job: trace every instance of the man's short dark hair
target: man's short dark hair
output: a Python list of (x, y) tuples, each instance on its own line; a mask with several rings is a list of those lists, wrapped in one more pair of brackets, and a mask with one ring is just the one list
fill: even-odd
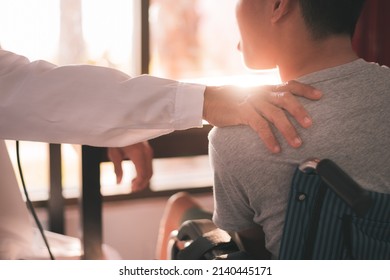
[(321, 39), (331, 35), (349, 35), (352, 37), (365, 0), (297, 0), (299, 1), (303, 17), (307, 25), (311, 32), (314, 39)]

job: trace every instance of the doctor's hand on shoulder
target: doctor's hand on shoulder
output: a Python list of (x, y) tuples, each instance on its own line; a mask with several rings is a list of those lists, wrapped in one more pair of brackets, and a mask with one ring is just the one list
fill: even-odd
[(297, 148), (301, 146), (302, 141), (294, 127), (287, 117), (287, 113), (291, 115), (304, 128), (309, 128), (312, 124), (312, 120), (305, 108), (300, 104), (297, 96), (312, 100), (318, 100), (322, 97), (322, 93), (311, 86), (300, 83), (296, 81), (291, 81), (282, 85), (241, 88), (232, 86), (212, 87), (207, 87), (205, 94), (205, 101), (204, 105), (203, 118), (213, 125), (219, 127), (235, 125), (248, 125), (257, 133), (266, 146), (272, 153), (276, 153), (280, 152), (280, 146), (275, 137), (269, 125), (273, 124), (281, 133), (291, 147)]

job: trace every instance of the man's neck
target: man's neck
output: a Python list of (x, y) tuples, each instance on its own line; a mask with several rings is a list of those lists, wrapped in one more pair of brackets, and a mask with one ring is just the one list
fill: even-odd
[(278, 65), (281, 78), (284, 81), (294, 80), (304, 75), (319, 71), (325, 69), (341, 65), (352, 61), (358, 58), (352, 48), (351, 41), (347, 36), (341, 36), (337, 37), (333, 37), (319, 41), (311, 41), (307, 44), (303, 44), (298, 42), (291, 48), (289, 53), (285, 52)]

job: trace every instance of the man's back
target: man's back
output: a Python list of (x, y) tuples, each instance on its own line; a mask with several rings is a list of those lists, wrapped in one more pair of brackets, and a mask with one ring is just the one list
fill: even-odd
[(367, 63), (361, 59), (347, 64), (307, 75), (297, 80), (310, 84), (323, 91), (324, 97), (319, 103), (303, 103), (313, 117), (315, 124), (311, 129), (298, 131), (305, 144), (298, 150), (289, 149), (287, 145), (282, 146), (283, 152), (278, 155), (269, 154), (252, 131), (243, 127), (233, 127), (213, 130), (210, 134), (210, 153), (215, 173), (215, 194), (216, 204), (214, 220), (219, 227), (231, 231), (241, 231), (253, 227), (257, 224), (262, 225), (266, 235), (267, 248), (277, 257), (290, 184), (296, 165), (309, 157), (330, 158), (341, 166), (364, 187), (371, 190), (390, 193), (390, 139), (390, 69)]

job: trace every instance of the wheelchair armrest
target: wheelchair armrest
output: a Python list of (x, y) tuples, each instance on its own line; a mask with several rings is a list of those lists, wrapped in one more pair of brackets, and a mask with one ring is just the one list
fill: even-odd
[(368, 210), (372, 206), (372, 201), (368, 191), (365, 190), (334, 162), (328, 159), (324, 159), (319, 161), (316, 167), (316, 171), (320, 176), (324, 182), (350, 206), (358, 216), (363, 216)]
[(213, 259), (231, 259), (248, 258), (246, 254), (240, 251), (228, 233), (216, 227), (212, 221), (207, 219), (200, 219), (198, 220), (191, 220), (184, 222), (175, 235), (171, 239), (173, 242), (170, 249), (171, 253), (171, 259), (189, 260), (204, 259), (212, 260)]
[(204, 234), (213, 230), (217, 229), (216, 225), (210, 220), (206, 219), (199, 219), (195, 220), (192, 220), (186, 221), (183, 223), (178, 231), (176, 238), (179, 240), (183, 241), (188, 240), (194, 240), (199, 237), (204, 235)]

